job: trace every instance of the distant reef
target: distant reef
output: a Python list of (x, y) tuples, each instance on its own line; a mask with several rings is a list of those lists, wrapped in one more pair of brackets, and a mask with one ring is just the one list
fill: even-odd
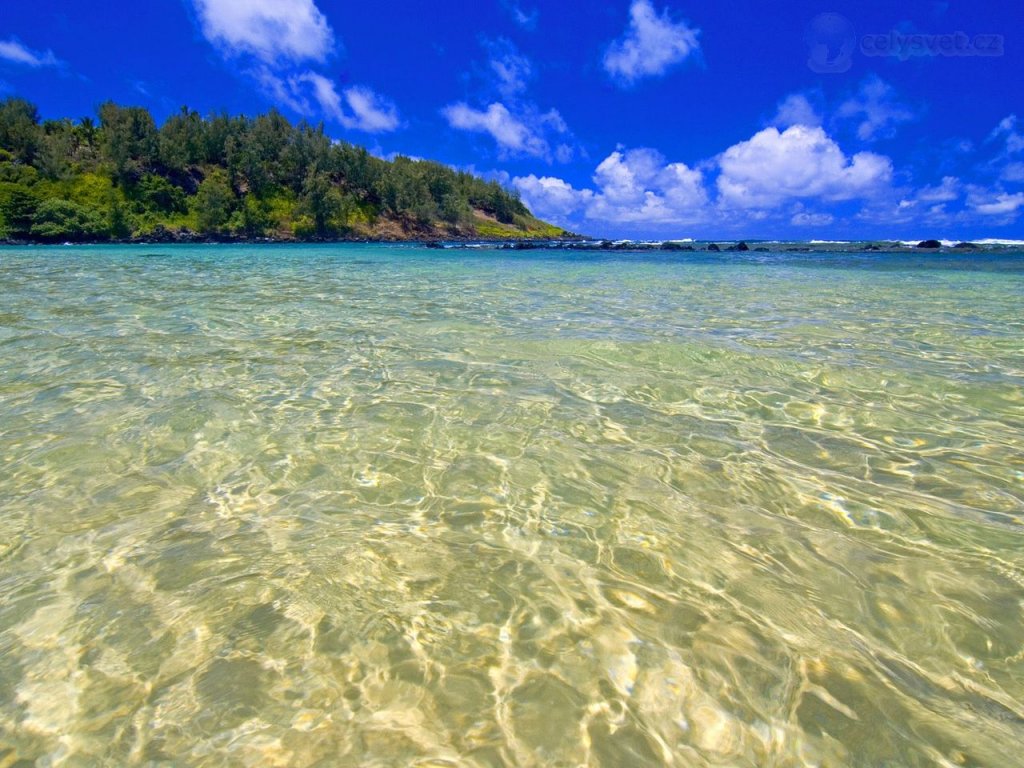
[(389, 161), (371, 155), (366, 149), (326, 137), (322, 124), (292, 123), (275, 110), (256, 117), (200, 114), (185, 107), (158, 126), (147, 109), (104, 103), (96, 117), (41, 121), (35, 105), (16, 96), (0, 102), (0, 242), (160, 242), (377, 240), (556, 239), (573, 235), (534, 217), (514, 191), (442, 164), (399, 156)]
[(721, 253), (786, 253), (831, 254), (839, 253), (860, 254), (872, 253), (887, 254), (918, 254), (922, 251), (955, 255), (966, 251), (1011, 252), (1018, 253), (1024, 250), (1024, 245), (1013, 242), (991, 242), (980, 244), (971, 242), (945, 243), (935, 240), (922, 241), (918, 243), (899, 241), (753, 241), (717, 241), (673, 240), (661, 241), (639, 240), (605, 240), (581, 238), (558, 238), (547, 240), (528, 239), (507, 241), (437, 240), (424, 242), (425, 247), (440, 249), (466, 249), (483, 248), (513, 250), (543, 250), (660, 252)]

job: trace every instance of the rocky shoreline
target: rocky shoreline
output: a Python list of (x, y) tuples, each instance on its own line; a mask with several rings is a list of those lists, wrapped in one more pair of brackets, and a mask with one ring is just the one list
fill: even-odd
[[(271, 244), (360, 243), (402, 243), (431, 245), (435, 243), (467, 243), (492, 242), (496, 244), (529, 243), (537, 241), (528, 237), (497, 240), (485, 240), (469, 234), (461, 235), (448, 234), (443, 241), (437, 240), (437, 235), (420, 233), (402, 237), (370, 236), (363, 234), (320, 236), (310, 235), (305, 237), (264, 235), (252, 236), (236, 233), (198, 233), (188, 229), (167, 229), (159, 226), (145, 234), (122, 238), (80, 239), (62, 242), (43, 238), (0, 238), (0, 245), (11, 246), (62, 245), (135, 245), (158, 244)], [(591, 242), (580, 238), (565, 238), (564, 242)], [(544, 240), (543, 242), (563, 242), (554, 240)]]
[(631, 251), (636, 252), (648, 251), (725, 253), (732, 252), (780, 252), (801, 253), (844, 252), (911, 253), (956, 253), (1021, 247), (1009, 245), (983, 245), (966, 241), (946, 245), (937, 240), (924, 240), (913, 244), (891, 241), (824, 242), (776, 241), (767, 242), (751, 241), (651, 241), (579, 239), (557, 240), (518, 240), (503, 242), (481, 241), (425, 241), (424, 247), (439, 249), (460, 249), (483, 248), (505, 250)]
[(406, 244), (441, 250), (464, 249), (514, 250), (671, 252), (710, 253), (753, 252), (819, 253), (823, 252), (932, 253), (957, 253), (993, 250), (1020, 250), (1022, 246), (1010, 244), (980, 244), (968, 241), (947, 245), (937, 240), (921, 240), (917, 244), (893, 241), (808, 242), (796, 241), (709, 241), (677, 240), (651, 241), (575, 238), (553, 239), (516, 239), (494, 240), (466, 237), (445, 239), (352, 237), (253, 237), (229, 234), (204, 235), (187, 230), (158, 229), (145, 235), (126, 238), (58, 243), (10, 238), (0, 239), (0, 246), (72, 245), (229, 244), (281, 245), (347, 243)]

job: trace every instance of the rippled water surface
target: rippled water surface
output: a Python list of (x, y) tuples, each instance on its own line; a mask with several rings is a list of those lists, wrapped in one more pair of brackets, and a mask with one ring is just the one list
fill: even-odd
[(700, 261), (622, 254), (448, 253), (389, 247), (165, 247), (0, 249), (0, 765), (402, 766), (407, 765), (1022, 766), (1024, 754), (1024, 257), (764, 256)]

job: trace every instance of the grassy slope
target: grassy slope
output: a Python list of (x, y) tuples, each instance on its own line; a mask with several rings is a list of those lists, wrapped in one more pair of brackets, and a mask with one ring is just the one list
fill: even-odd
[(473, 220), (471, 224), (450, 225), (443, 222), (434, 222), (426, 226), (413, 221), (386, 216), (370, 217), (358, 214), (349, 218), (350, 229), (346, 237), (382, 240), (461, 239), (513, 240), (518, 239), (554, 239), (574, 237), (573, 233), (531, 216), (517, 216), (514, 223), (508, 224), (497, 221), (494, 217), (478, 210), (473, 213)]

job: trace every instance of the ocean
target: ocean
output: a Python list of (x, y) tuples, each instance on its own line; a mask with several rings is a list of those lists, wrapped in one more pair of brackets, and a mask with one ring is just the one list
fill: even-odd
[(396, 245), (150, 246), (0, 248), (0, 765), (497, 766), (501, 765), (1024, 766), (1024, 251), (1010, 249), (965, 253), (755, 253), (445, 250)]

